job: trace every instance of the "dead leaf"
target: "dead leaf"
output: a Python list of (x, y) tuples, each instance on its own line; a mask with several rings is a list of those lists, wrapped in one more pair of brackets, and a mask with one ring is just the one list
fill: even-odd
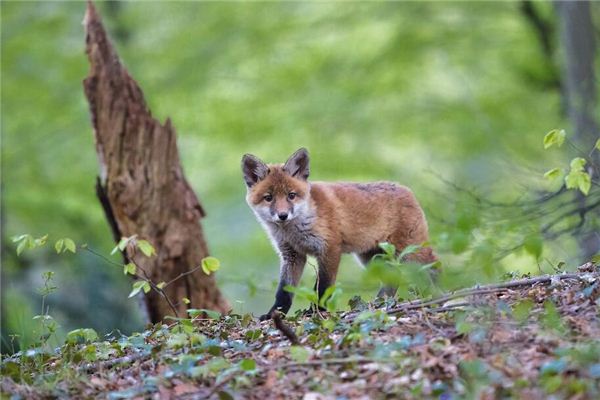
[(185, 394), (198, 392), (199, 388), (196, 386), (192, 384), (186, 383), (181, 383), (173, 388), (173, 392), (175, 396), (179, 396)]

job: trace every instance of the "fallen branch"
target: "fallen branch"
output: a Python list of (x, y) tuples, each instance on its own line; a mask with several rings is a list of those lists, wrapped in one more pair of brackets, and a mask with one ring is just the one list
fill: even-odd
[(80, 372), (84, 372), (89, 374), (94, 373), (99, 370), (106, 369), (110, 369), (118, 365), (124, 366), (135, 362), (145, 358), (151, 356), (151, 352), (141, 352), (134, 354), (125, 356), (110, 360), (94, 363), (90, 363), (86, 364), (79, 368)]
[(293, 345), (300, 345), (300, 342), (297, 336), (291, 327), (284, 323), (282, 317), (282, 313), (276, 310), (274, 310), (271, 315), (275, 326), (285, 337), (289, 339), (290, 343)]
[(317, 366), (334, 364), (367, 363), (379, 363), (384, 364), (397, 362), (397, 360), (389, 359), (378, 359), (366, 357), (349, 357), (347, 358), (328, 358), (317, 360), (313, 360), (302, 362), (293, 362), (271, 366), (265, 369), (288, 369), (297, 367), (312, 366)]
[[(438, 304), (461, 297), (501, 292), (513, 288), (538, 284), (548, 284), (553, 281), (557, 281), (569, 279), (583, 279), (584, 276), (589, 276), (596, 277), (600, 276), (600, 272), (580, 272), (578, 273), (567, 273), (552, 275), (547, 275), (517, 280), (503, 283), (480, 286), (459, 290), (431, 300), (425, 301), (426, 300), (408, 301), (400, 304), (386, 311), (389, 314), (394, 314), (413, 309), (422, 308)], [(343, 316), (346, 321), (352, 321), (360, 313), (356, 311), (352, 311)]]

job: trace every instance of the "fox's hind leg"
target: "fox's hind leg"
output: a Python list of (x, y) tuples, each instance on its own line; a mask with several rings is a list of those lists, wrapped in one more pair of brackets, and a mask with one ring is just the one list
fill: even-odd
[[(367, 267), (369, 263), (375, 255), (383, 253), (383, 250), (378, 247), (362, 253), (357, 253), (356, 255), (359, 260), (363, 266)], [(382, 298), (387, 297), (394, 297), (397, 291), (397, 287), (389, 285), (383, 285), (376, 296)]]

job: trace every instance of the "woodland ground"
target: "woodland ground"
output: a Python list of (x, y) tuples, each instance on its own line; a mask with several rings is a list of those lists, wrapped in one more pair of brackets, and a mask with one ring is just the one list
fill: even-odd
[(112, 334), (102, 342), (90, 331), (80, 330), (70, 334), (66, 344), (52, 352), (34, 349), (2, 360), (1, 392), (16, 398), (173, 398), (286, 398), (322, 399), (337, 398), (513, 398), (534, 399), (557, 398), (591, 399), (600, 397), (600, 269), (589, 262), (575, 273), (522, 279), (460, 291), (429, 300), (368, 305), (357, 298), (352, 300), (352, 311), (337, 314), (317, 313), (310, 316), (290, 316), (284, 320), (259, 322), (250, 315), (207, 316), (203, 314), (191, 319), (173, 320), (128, 337)]

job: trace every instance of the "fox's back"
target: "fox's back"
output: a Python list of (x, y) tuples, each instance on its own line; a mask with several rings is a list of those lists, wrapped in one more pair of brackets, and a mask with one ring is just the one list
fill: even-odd
[(313, 182), (311, 188), (311, 197), (314, 199), (318, 217), (324, 222), (319, 228), (330, 235), (337, 236), (334, 232), (340, 232), (339, 239), (345, 252), (355, 252), (366, 251), (385, 241), (397, 241), (392, 236), (397, 234), (401, 225), (406, 228), (399, 231), (405, 232), (405, 239), (415, 243), (427, 240), (427, 226), (423, 212), (412, 192), (409, 188), (390, 182), (357, 183), (341, 182), (328, 183), (324, 182)]

